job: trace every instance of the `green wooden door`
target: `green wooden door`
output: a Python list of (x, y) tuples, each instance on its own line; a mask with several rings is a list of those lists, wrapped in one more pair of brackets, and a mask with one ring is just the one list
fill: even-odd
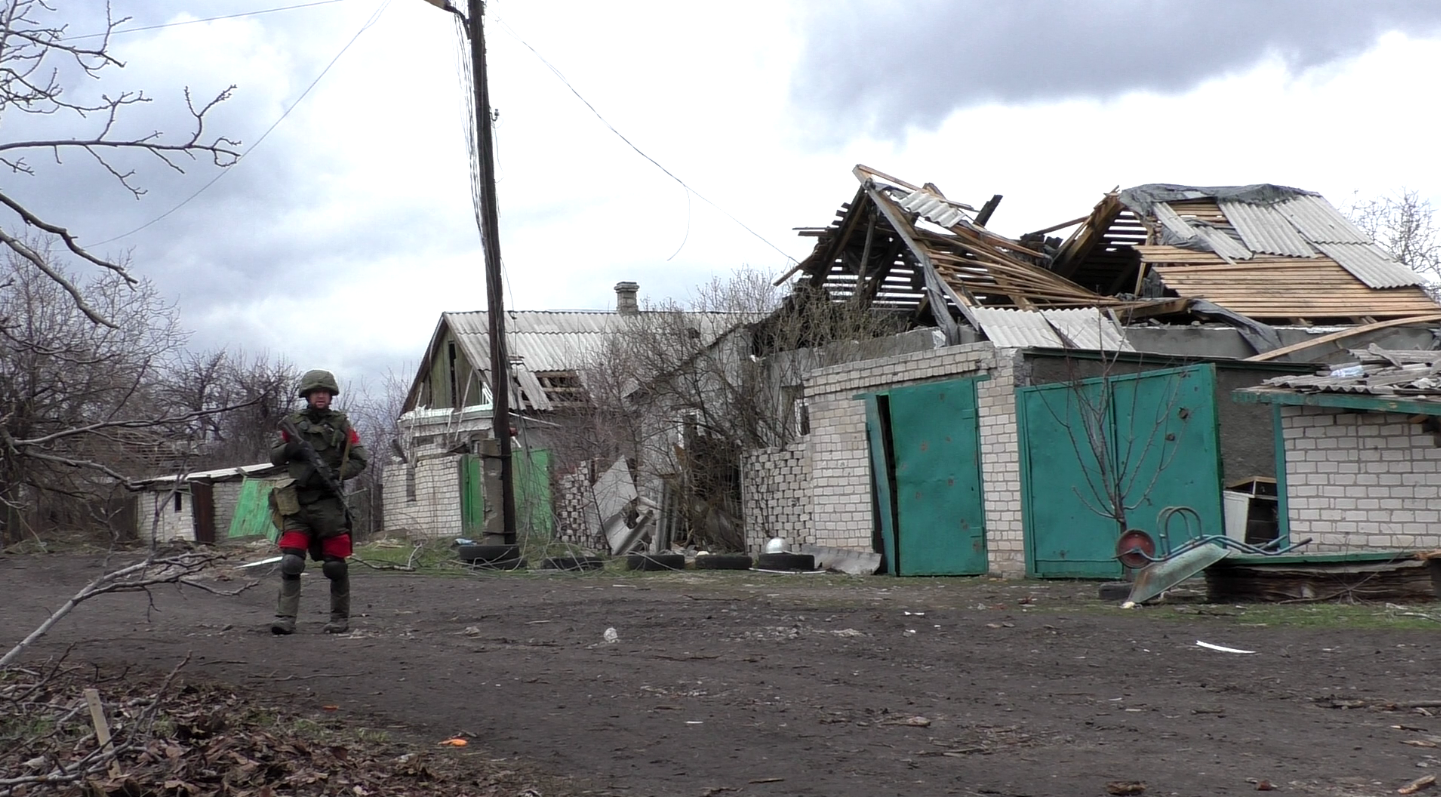
[(1110, 413), (1101, 406), (1106, 395), (1098, 383), (1024, 388), (1017, 395), (1020, 425), (1023, 511), (1029, 575), (1040, 577), (1102, 578), (1120, 576), (1121, 568), (1113, 557), (1116, 523), (1101, 514), (1104, 510), (1104, 480), (1101, 459), (1095, 452), (1109, 446)]
[[(553, 533), (554, 519), (550, 478), (550, 453), (543, 449), (521, 450), (512, 450), (512, 479), (516, 509), (518, 530), (528, 534), (540, 534), (548, 538)], [(476, 540), (484, 533), (484, 479), (481, 456), (465, 453), (460, 458), (460, 487), (462, 536)]]
[(470, 539), (479, 539), (484, 533), (484, 479), (481, 457), (473, 454), (462, 454), (459, 459), (460, 500), (461, 506), (461, 536)]
[[(1220, 453), (1214, 365), (1183, 368), (1163, 375), (1113, 380), (1113, 394), (1117, 427), (1117, 460), (1129, 478), (1124, 482), (1128, 525), (1158, 535), (1158, 514), (1168, 506), (1190, 506), (1200, 517), (1200, 528), (1191, 528), (1191, 534), (1224, 534)], [(1170, 529), (1170, 544), (1174, 546), (1186, 541), (1184, 518), (1176, 517)]]
[(977, 398), (974, 378), (895, 389), (888, 394), (896, 524), (894, 572), (899, 575), (976, 575), (988, 571), (980, 463)]
[[(1021, 438), (1023, 507), (1029, 574), (1037, 577), (1114, 578), (1123, 572), (1113, 553), (1120, 528), (1113, 517), (1117, 503), (1124, 507), (1127, 525), (1156, 534), (1157, 514), (1167, 506), (1186, 505), (1200, 513), (1203, 534), (1221, 533), (1221, 488), (1214, 366), (1203, 365), (1020, 389), (1016, 394)], [(1177, 544), (1184, 533), (1179, 524), (1172, 531)]]

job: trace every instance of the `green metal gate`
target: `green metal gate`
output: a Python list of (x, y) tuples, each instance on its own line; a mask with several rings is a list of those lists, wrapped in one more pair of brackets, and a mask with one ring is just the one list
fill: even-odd
[[(1021, 473), (1028, 574), (1035, 577), (1114, 578), (1123, 572), (1113, 553), (1120, 527), (1114, 517), (1123, 508), (1128, 526), (1154, 533), (1157, 514), (1167, 506), (1186, 505), (1200, 513), (1203, 533), (1220, 533), (1222, 526), (1220, 453), (1213, 364), (1018, 389), (1017, 401), (1021, 454)], [(1176, 538), (1184, 533), (1179, 524), (1171, 531)]]
[[(553, 513), (550, 477), (550, 453), (542, 448), (528, 451), (512, 450), (512, 478), (514, 487), (518, 530), (527, 533), (537, 533), (549, 537), (553, 530)], [(460, 492), (462, 536), (477, 540), (484, 532), (484, 477), (481, 456), (472, 454), (460, 456)]]
[(904, 387), (866, 397), (874, 485), (881, 516), (879, 526), (889, 571), (897, 575), (975, 575), (987, 572), (987, 561), (975, 378)]

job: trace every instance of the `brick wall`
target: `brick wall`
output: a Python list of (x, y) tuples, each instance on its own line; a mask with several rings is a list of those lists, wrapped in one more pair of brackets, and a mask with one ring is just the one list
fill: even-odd
[[(401, 462), (386, 468), (383, 483), (384, 533), (402, 535), (414, 539), (459, 537), (461, 533), (460, 470), (460, 455), (432, 455), (418, 460), (413, 466)], [(413, 469), (414, 497), (410, 496), (407, 483)]]
[(1291, 539), (1315, 538), (1305, 551), (1332, 552), (1371, 549), (1436, 549), (1441, 547), (1441, 453), (1434, 435), (1409, 422), (1407, 416), (1388, 413), (1346, 412), (1328, 408), (1282, 407)]
[(1014, 395), (1018, 351), (1011, 349), (997, 349), (988, 343), (976, 343), (848, 364), (814, 372), (806, 379), (805, 390), (809, 405), (811, 432), (805, 442), (810, 461), (810, 496), (811, 532), (808, 540), (823, 545), (865, 550), (872, 549), (872, 498), (864, 403), (855, 399), (857, 394), (917, 383), (984, 375), (990, 378), (978, 384), (979, 413), (988, 556), (991, 573), (1019, 576), (1025, 573), (1021, 511), (1019, 448)]
[(140, 539), (149, 541), (154, 536), (155, 542), (165, 542), (173, 540), (194, 540), (194, 529), (191, 511), (191, 494), (187, 491), (176, 493), (180, 498), (180, 510), (176, 510), (175, 495), (170, 495), (168, 484), (164, 490), (151, 489), (139, 492), (136, 497), (138, 535)]
[(742, 458), (742, 504), (745, 521), (746, 550), (757, 554), (771, 537), (782, 537), (793, 547), (803, 543), (817, 544), (818, 540), (812, 522), (810, 492), (811, 469), (809, 448), (806, 441), (788, 447), (760, 449), (748, 452)]
[(598, 518), (595, 499), (589, 476), (589, 464), (583, 464), (580, 468), (556, 478), (554, 488), (555, 522), (555, 536), (558, 541), (593, 549), (601, 544), (598, 534)]

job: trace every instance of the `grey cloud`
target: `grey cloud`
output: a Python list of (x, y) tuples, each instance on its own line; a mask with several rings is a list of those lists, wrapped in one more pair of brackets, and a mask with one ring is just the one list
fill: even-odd
[(1400, 0), (1109, 0), (1100, 3), (1064, 0), (920, 0), (904, 5), (878, 0), (820, 4), (800, 23), (803, 43), (790, 88), (799, 110), (815, 115), (798, 123), (818, 139), (843, 139), (860, 132), (898, 138), (909, 128), (935, 128), (954, 110), (988, 102), (1023, 103), (1079, 98), (1111, 98), (1131, 91), (1184, 92), (1207, 80), (1251, 67), (1276, 55), (1296, 72), (1362, 53), (1385, 33), (1397, 30), (1424, 37), (1441, 30), (1441, 3)]

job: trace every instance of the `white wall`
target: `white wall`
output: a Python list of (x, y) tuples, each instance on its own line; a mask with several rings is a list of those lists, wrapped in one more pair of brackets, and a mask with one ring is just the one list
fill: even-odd
[(1336, 552), (1376, 549), (1441, 549), (1441, 449), (1435, 436), (1400, 414), (1345, 411), (1331, 408), (1283, 406), (1282, 411), (1291, 540), (1315, 538), (1305, 551)]
[[(183, 540), (194, 541), (194, 526), (191, 511), (191, 495), (187, 490), (171, 495), (168, 487), (161, 491), (145, 490), (136, 495), (138, 538), (150, 542), (153, 528), (155, 542), (166, 542), (172, 540)], [(176, 511), (176, 495), (180, 497), (180, 510)], [(159, 513), (157, 522), (157, 508)]]

